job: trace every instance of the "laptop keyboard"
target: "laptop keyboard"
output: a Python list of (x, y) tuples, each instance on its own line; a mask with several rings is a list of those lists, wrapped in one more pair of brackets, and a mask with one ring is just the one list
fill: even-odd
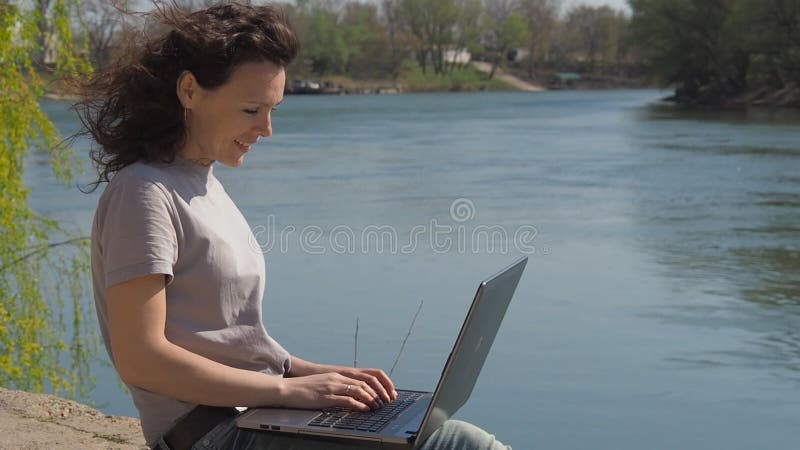
[(360, 412), (338, 407), (325, 410), (309, 422), (308, 426), (375, 432), (381, 430), (395, 417), (424, 395), (417, 392), (400, 391), (398, 394), (398, 399), (390, 403), (386, 404), (381, 408), (370, 412)]

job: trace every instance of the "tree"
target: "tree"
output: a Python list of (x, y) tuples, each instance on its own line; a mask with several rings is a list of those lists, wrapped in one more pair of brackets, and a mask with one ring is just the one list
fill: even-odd
[(389, 62), (389, 72), (394, 79), (399, 75), (399, 71), (402, 60), (402, 48), (399, 35), (401, 31), (400, 8), (400, 0), (382, 0), (381, 7), (382, 15), (385, 25), (386, 35), (390, 51)]
[[(663, 82), (676, 86), (676, 100), (683, 103), (720, 104), (758, 101), (788, 105), (800, 105), (797, 94), (792, 94), (792, 89), (797, 89), (800, 75), (800, 4), (795, 0), (685, 0), (678, 2), (666, 0), (629, 0), (633, 11), (632, 25), (636, 37), (646, 50), (648, 62)], [(788, 94), (779, 92), (787, 88)], [(747, 100), (741, 96), (747, 92)]]
[(487, 78), (491, 79), (494, 75), (496, 70), (500, 64), (506, 57), (508, 52), (511, 48), (525, 44), (529, 37), (527, 24), (523, 16), (515, 10), (516, 6), (515, 0), (485, 0), (485, 12), (486, 28), (485, 45), (492, 57), (492, 68)]
[(338, 25), (335, 13), (321, 7), (314, 7), (309, 17), (309, 26), (305, 44), (305, 55), (310, 61), (312, 71), (320, 76), (330, 72), (340, 73), (344, 72), (349, 56), (349, 52), (343, 31)]
[(552, 37), (558, 21), (558, 14), (561, 7), (561, 0), (518, 0), (518, 8), (519, 12), (525, 20), (529, 31), (527, 67), (528, 77), (533, 79), (534, 73), (534, 67), (537, 62), (547, 58), (549, 51)]
[(746, 10), (739, 9), (743, 4), (741, 0), (689, 0), (678, 2), (667, 0), (629, 0), (633, 11), (633, 24), (635, 33), (647, 48), (649, 61), (664, 82), (677, 85), (679, 98), (694, 99), (705, 95), (718, 99), (722, 99), (744, 88), (747, 82), (747, 75), (751, 52), (747, 44)]
[[(483, 5), (481, 0), (461, 0), (458, 9), (458, 13), (453, 37), (455, 50), (465, 49), (473, 53), (480, 51), (481, 47), (480, 41), (484, 31), (482, 24), (481, 17), (484, 11)], [(449, 67), (445, 66), (445, 71), (449, 71), (456, 64), (455, 57)]]
[[(31, 148), (48, 152), (56, 177), (65, 182), (69, 182), (75, 163), (74, 156), (61, 142), (56, 130), (39, 105), (44, 83), (32, 58), (41, 48), (41, 10), (7, 2), (0, 5), (0, 184), (0, 273), (0, 385), (40, 392), (49, 386), (57, 393), (63, 391), (70, 395), (83, 395), (92, 381), (88, 371), (88, 359), (93, 353), (91, 334), (84, 319), (83, 290), (88, 256), (86, 239), (65, 237), (59, 241), (49, 240), (66, 233), (56, 222), (36, 213), (27, 202), (29, 192), (24, 183), (25, 158)], [(57, 38), (52, 41), (56, 54), (55, 69), (57, 74), (76, 73), (88, 70), (86, 65), (74, 57), (69, 19), (70, 5), (67, 0), (54, 0), (48, 12), (48, 27)], [(60, 361), (64, 351), (69, 352), (69, 364), (65, 368)], [(67, 321), (71, 321), (72, 337), (67, 336)]]
[(85, 31), (88, 42), (89, 60), (94, 66), (99, 68), (105, 66), (111, 59), (113, 46), (119, 38), (127, 15), (125, 11), (128, 5), (129, 0), (82, 0), (81, 8), (78, 13), (82, 27)]
[(800, 79), (800, 2), (793, 0), (748, 0), (743, 5), (744, 13), (750, 18), (749, 29), (751, 37), (750, 44), (752, 51), (749, 78), (756, 83), (762, 83), (775, 88), (782, 88)]
[(624, 14), (616, 11), (607, 6), (595, 7), (582, 5), (574, 8), (568, 12), (565, 22), (565, 33), (564, 37), (572, 54), (586, 63), (590, 72), (595, 72), (598, 63), (602, 63), (602, 68), (617, 62), (620, 46), (627, 20)]
[(378, 9), (376, 5), (350, 2), (345, 5), (339, 25), (344, 35), (344, 40), (348, 49), (348, 57), (346, 67), (346, 72), (355, 76), (379, 76), (384, 73), (391, 73), (392, 60), (386, 32), (378, 17)]
[(427, 63), (430, 59), (435, 74), (441, 74), (445, 72), (444, 57), (444, 51), (454, 43), (454, 29), (458, 21), (459, 10), (457, 0), (403, 0), (401, 4), (402, 17), (411, 35), (414, 39), (412, 44), (419, 64), (423, 72), (426, 73)]
[(33, 16), (36, 29), (35, 38), (36, 46), (33, 50), (32, 54), (33, 62), (40, 67), (44, 66), (45, 62), (45, 54), (52, 35), (52, 29), (50, 21), (50, 9), (52, 0), (34, 0), (34, 14)]

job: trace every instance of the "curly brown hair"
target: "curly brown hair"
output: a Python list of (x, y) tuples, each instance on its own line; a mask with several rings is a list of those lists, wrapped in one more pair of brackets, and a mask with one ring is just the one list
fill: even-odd
[(91, 135), (96, 145), (90, 153), (98, 172), (98, 179), (89, 185), (92, 192), (100, 183), (109, 181), (117, 171), (137, 161), (171, 163), (187, 138), (183, 109), (176, 92), (177, 79), (185, 71), (190, 71), (204, 89), (214, 89), (224, 84), (236, 68), (243, 63), (268, 61), (285, 68), (295, 57), (299, 49), (299, 41), (285, 14), (274, 6), (256, 6), (233, 2), (189, 13), (173, 5), (158, 8), (148, 16), (155, 17), (158, 28), (155, 33), (145, 32), (145, 40), (129, 39), (129, 49), (117, 60), (84, 83), (80, 100), (74, 106), (85, 128), (78, 135)]

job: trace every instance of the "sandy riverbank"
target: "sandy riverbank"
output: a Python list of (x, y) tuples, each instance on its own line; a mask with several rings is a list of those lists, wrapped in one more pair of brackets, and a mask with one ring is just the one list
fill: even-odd
[(127, 417), (109, 416), (82, 404), (50, 395), (29, 393), (0, 388), (0, 449), (29, 450), (47, 450), (55, 448), (92, 450), (97, 449), (146, 449), (138, 419)]
[[(536, 92), (545, 91), (544, 87), (530, 83), (505, 72), (502, 68), (497, 68), (495, 74), (498, 79), (518, 90), (528, 92)], [(485, 62), (473, 61), (471, 65), (484, 74), (489, 74), (491, 71), (491, 64)]]

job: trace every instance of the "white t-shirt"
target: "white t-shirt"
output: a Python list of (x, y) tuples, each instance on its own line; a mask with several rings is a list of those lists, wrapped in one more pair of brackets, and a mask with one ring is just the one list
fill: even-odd
[[(203, 166), (179, 157), (171, 164), (137, 162), (117, 172), (99, 200), (92, 231), (92, 270), (96, 310), (104, 342), (113, 362), (113, 354), (108, 331), (106, 288), (147, 274), (165, 274), (167, 279), (166, 336), (171, 342), (199, 355), (229, 366), (281, 376), (289, 370), (290, 356), (264, 329), (262, 318), (262, 302), (265, 284), (265, 272), (263, 255), (247, 222), (213, 174), (213, 166)], [(128, 385), (139, 414), (146, 441), (151, 445), (172, 426), (175, 420), (196, 406)]]

